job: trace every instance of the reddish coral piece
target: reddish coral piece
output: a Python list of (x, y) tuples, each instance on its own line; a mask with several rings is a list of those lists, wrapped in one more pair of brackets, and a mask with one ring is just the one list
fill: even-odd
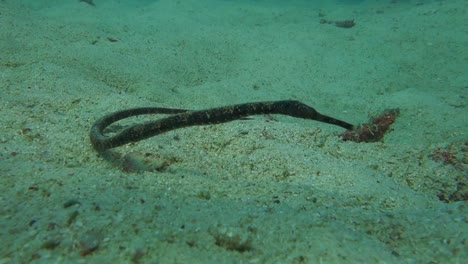
[(441, 149), (442, 148), (438, 148), (432, 153), (434, 154), (430, 155), (431, 159), (437, 162), (441, 162), (445, 165), (450, 164), (454, 165), (457, 161), (457, 156), (453, 153), (447, 150), (446, 151)]
[(382, 140), (392, 124), (394, 123), (396, 119), (399, 114), (399, 109), (392, 109), (388, 110), (385, 110), (384, 113), (379, 116), (372, 119), (370, 123), (365, 124), (361, 125), (354, 129), (348, 130), (340, 135), (344, 141), (365, 142), (377, 142)]

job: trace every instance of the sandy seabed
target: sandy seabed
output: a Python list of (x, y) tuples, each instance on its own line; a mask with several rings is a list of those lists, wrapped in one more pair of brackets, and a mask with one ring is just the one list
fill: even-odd
[[(0, 111), (0, 263), (461, 263), (468, 258), (466, 201), (468, 194), (468, 114), (468, 8), (465, 0), (441, 1), (298, 1), (94, 0), (94, 6), (85, 2), (56, 0), (2, 0), (0, 4)], [(383, 142), (370, 143), (343, 142), (338, 135), (343, 129), (315, 122), (280, 116), (260, 116), (224, 124), (180, 129), (98, 155), (89, 142), (89, 130), (94, 121), (110, 112), (133, 107), (150, 106), (198, 109), (255, 101), (286, 100), (300, 100), (329, 115), (360, 125), (387, 108), (400, 108), (400, 115)], [(334, 21), (353, 20), (357, 24), (350, 28), (336, 27)], [(113, 128), (118, 129), (143, 119), (135, 118)]]

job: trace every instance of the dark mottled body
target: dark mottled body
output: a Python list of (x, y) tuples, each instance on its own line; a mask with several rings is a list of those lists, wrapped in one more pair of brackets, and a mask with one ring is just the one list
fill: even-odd
[[(278, 114), (317, 121), (339, 126), (348, 129), (352, 129), (353, 125), (337, 119), (320, 114), (315, 109), (304, 104), (298, 101), (290, 100), (286, 101), (260, 102), (241, 104), (196, 111), (192, 111), (183, 109), (157, 108), (139, 108), (124, 110), (110, 114), (98, 120), (91, 128), (90, 137), (92, 143), (95, 149), (99, 151), (117, 147), (131, 142), (135, 142), (160, 134), (173, 130), (185, 127), (225, 123), (254, 115), (273, 114)], [(124, 129), (114, 136), (108, 137), (103, 134), (104, 129), (114, 122), (130, 117), (145, 114), (172, 114), (172, 115), (162, 119), (135, 125)]]

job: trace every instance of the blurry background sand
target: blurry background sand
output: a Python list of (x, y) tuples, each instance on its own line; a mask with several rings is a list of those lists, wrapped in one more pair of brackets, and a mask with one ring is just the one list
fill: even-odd
[[(466, 1), (337, 1), (201, 1), (139, 0), (135, 1), (95, 0), (95, 6), (76, 1), (6, 1), (0, 1), (0, 85), (1, 89), (0, 166), (0, 263), (24, 262), (127, 262), (131, 263), (242, 262), (323, 263), (338, 262), (457, 262), (467, 258), (467, 221), (463, 195), (467, 195), (467, 143), (468, 28)], [(322, 112), (358, 125), (387, 108), (399, 108), (402, 113), (383, 142), (368, 144), (342, 142), (338, 136), (342, 129), (308, 121), (278, 116), (179, 130), (113, 150), (116, 163), (99, 157), (89, 144), (88, 131), (94, 121), (105, 114), (131, 107), (152, 106), (200, 109), (237, 103), (297, 98)], [(347, 29), (319, 23), (320, 19), (337, 20), (354, 19), (357, 26)]]

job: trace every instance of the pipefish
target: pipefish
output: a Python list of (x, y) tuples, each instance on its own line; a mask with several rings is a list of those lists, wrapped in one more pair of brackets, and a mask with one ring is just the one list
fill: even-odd
[[(170, 131), (181, 128), (195, 126), (219, 124), (247, 118), (248, 116), (271, 114), (276, 114), (317, 121), (342, 127), (348, 130), (354, 129), (353, 125), (348, 123), (320, 113), (313, 108), (299, 101), (293, 100), (285, 100), (283, 101), (256, 102), (233, 105), (193, 111), (194, 110), (153, 107), (135, 108), (120, 111), (109, 114), (97, 120), (91, 128), (90, 135), (90, 139), (94, 149), (100, 152), (130, 143), (140, 141)], [(168, 116), (154, 121), (150, 121), (139, 124), (133, 125), (124, 129), (112, 136), (106, 136), (104, 130), (113, 123), (123, 119), (146, 114), (171, 114)]]

